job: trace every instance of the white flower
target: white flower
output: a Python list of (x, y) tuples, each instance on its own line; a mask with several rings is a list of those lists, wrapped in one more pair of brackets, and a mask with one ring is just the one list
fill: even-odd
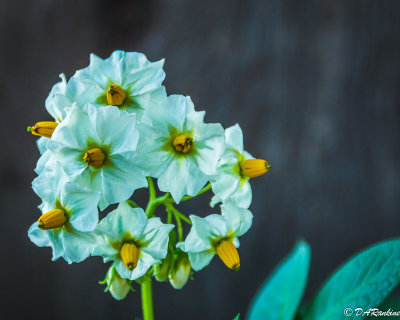
[(165, 88), (161, 85), (165, 77), (163, 69), (164, 59), (156, 62), (150, 62), (142, 53), (132, 52), (114, 51), (109, 58), (104, 60), (91, 53), (89, 66), (83, 69), (78, 70), (68, 83), (68, 87), (76, 93), (76, 100), (80, 106), (90, 103), (98, 107), (100, 106), (115, 105), (129, 113), (136, 113), (139, 122), (144, 111), (150, 105), (166, 98)]
[(58, 125), (47, 145), (48, 149), (52, 151), (52, 155), (61, 165), (72, 180), (86, 187), (96, 190), (101, 193), (99, 204), (101, 211), (110, 204), (126, 200), (131, 196), (135, 189), (146, 186), (147, 182), (143, 172), (135, 164), (135, 152), (139, 134), (135, 127), (135, 115), (123, 113), (115, 106), (97, 108), (89, 104), (82, 110), (75, 105), (68, 110), (67, 116), (62, 123)]
[(30, 227), (28, 234), (32, 242), (39, 246), (47, 246), (52, 248), (53, 254), (53, 261), (62, 256), (69, 263), (82, 261), (92, 253), (96, 240), (92, 233), (88, 232), (94, 230), (97, 224), (99, 216), (97, 206), (100, 197), (99, 193), (69, 181), (60, 166), (56, 166), (54, 171), (47, 171), (43, 173), (33, 181), (32, 186), (36, 193), (42, 198), (43, 202), (40, 207), (43, 213), (39, 220)]
[(144, 275), (151, 266), (157, 264), (162, 263), (160, 259), (164, 259), (167, 253), (169, 236), (168, 235), (174, 226), (167, 224), (163, 224), (159, 218), (154, 218), (148, 219), (142, 208), (133, 208), (126, 202), (120, 202), (118, 208), (108, 214), (97, 226), (96, 231), (102, 236), (95, 249), (93, 255), (102, 256), (105, 262), (112, 260), (117, 271), (122, 278), (134, 280)]
[(237, 124), (225, 130), (226, 148), (224, 153), (218, 163), (217, 174), (210, 178), (212, 189), (215, 195), (211, 201), (211, 207), (217, 203), (224, 202), (229, 199), (233, 201), (238, 207), (247, 208), (251, 205), (252, 193), (249, 181), (250, 177), (255, 177), (267, 172), (270, 167), (265, 160), (258, 159), (254, 159), (248, 152), (244, 151), (243, 144), (243, 135), (240, 126)]
[(194, 112), (194, 106), (190, 98), (178, 95), (173, 95), (168, 97), (164, 104), (160, 104), (147, 110), (143, 120), (147, 125), (140, 126), (141, 135), (139, 141), (138, 148), (143, 166), (149, 175), (158, 178), (158, 186), (161, 191), (170, 192), (174, 200), (178, 203), (185, 194), (194, 196), (198, 193), (208, 180), (207, 175), (215, 173), (216, 165), (225, 147), (224, 131), (220, 124), (204, 124), (204, 112)]
[(229, 269), (238, 269), (240, 266), (240, 261), (238, 253), (236, 249), (239, 245), (238, 237), (244, 234), (251, 226), (253, 217), (250, 211), (246, 209), (240, 208), (228, 201), (221, 206), (222, 215), (213, 214), (203, 218), (193, 215), (189, 216), (193, 224), (189, 233), (184, 242), (179, 243), (177, 246), (184, 251), (188, 253), (190, 262), (194, 270), (198, 271), (208, 265), (215, 254), (217, 254)]
[(66, 78), (64, 74), (60, 74), (59, 77), (63, 80), (54, 85), (50, 93), (45, 102), (46, 109), (56, 122), (60, 123), (65, 117), (67, 108), (71, 107), (77, 95), (74, 91), (72, 87), (67, 86), (67, 82)]

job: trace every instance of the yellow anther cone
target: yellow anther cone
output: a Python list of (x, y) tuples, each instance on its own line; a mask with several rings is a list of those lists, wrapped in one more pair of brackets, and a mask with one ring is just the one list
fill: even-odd
[(238, 252), (232, 241), (228, 241), (224, 240), (219, 245), (216, 250), (217, 254), (225, 265), (229, 268), (233, 270), (239, 270), (240, 266), (240, 260)]
[(107, 101), (109, 105), (119, 106), (123, 104), (125, 100), (126, 96), (126, 94), (124, 90), (119, 86), (115, 84), (111, 84), (108, 88), (106, 93)]
[(268, 172), (271, 167), (268, 163), (268, 162), (262, 159), (246, 159), (241, 165), (241, 169), (243, 174), (248, 177), (253, 178), (258, 177)]
[(183, 153), (186, 153), (192, 150), (193, 146), (193, 138), (189, 136), (185, 135), (179, 135), (174, 139), (173, 144), (176, 150)]
[(104, 161), (105, 157), (105, 156), (102, 150), (98, 148), (93, 148), (86, 152), (83, 159), (85, 163), (89, 166), (98, 167), (102, 165)]
[(132, 270), (136, 268), (138, 262), (139, 256), (139, 249), (132, 243), (125, 243), (122, 247), (120, 253), (121, 258), (125, 266), (128, 270)]
[(47, 137), (47, 138), (51, 138), (52, 135), (56, 127), (57, 127), (58, 123), (50, 121), (42, 121), (37, 123), (32, 127), (28, 127), (28, 129), (27, 130), (33, 134), (33, 135)]
[(62, 226), (63, 226), (66, 221), (66, 219), (64, 211), (60, 209), (56, 209), (49, 211), (41, 216), (38, 220), (38, 227), (43, 230), (46, 230), (58, 228)]

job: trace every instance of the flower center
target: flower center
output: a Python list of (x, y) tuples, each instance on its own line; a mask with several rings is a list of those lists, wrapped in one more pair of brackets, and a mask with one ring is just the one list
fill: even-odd
[(185, 135), (179, 135), (173, 140), (173, 144), (176, 150), (183, 153), (187, 153), (192, 150), (193, 146), (193, 138), (189, 136)]
[(52, 138), (51, 137), (54, 131), (58, 124), (58, 123), (50, 121), (44, 121), (36, 123), (33, 127), (28, 127), (27, 130), (28, 131), (37, 136), (43, 136), (48, 138)]
[(115, 84), (111, 84), (108, 88), (106, 93), (107, 101), (109, 105), (119, 106), (123, 104), (125, 100), (126, 96), (126, 92), (119, 86)]
[(238, 271), (240, 267), (240, 260), (238, 252), (232, 241), (223, 240), (218, 246), (216, 250), (217, 255), (218, 255), (223, 262), (228, 268)]
[(98, 148), (94, 148), (89, 150), (85, 153), (83, 160), (89, 166), (98, 167), (102, 165), (104, 161), (105, 157), (105, 156), (102, 150)]
[(132, 270), (136, 268), (138, 262), (139, 256), (139, 249), (132, 243), (125, 243), (122, 247), (120, 253), (121, 258), (125, 266), (128, 270)]
[(56, 209), (49, 211), (46, 213), (42, 214), (38, 220), (38, 227), (43, 230), (46, 230), (58, 228), (62, 226), (63, 226), (66, 221), (66, 217), (64, 211), (60, 209)]
[(262, 175), (268, 172), (272, 167), (273, 166), (269, 165), (267, 161), (260, 159), (246, 159), (241, 165), (241, 170), (242, 174), (250, 178), (254, 178)]

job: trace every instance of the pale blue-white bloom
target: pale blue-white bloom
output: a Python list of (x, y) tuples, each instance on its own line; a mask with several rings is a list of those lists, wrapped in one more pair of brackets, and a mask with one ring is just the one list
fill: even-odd
[(137, 113), (137, 122), (141, 119), (143, 112), (148, 106), (166, 98), (165, 88), (161, 85), (165, 77), (163, 69), (164, 59), (156, 62), (150, 62), (144, 54), (134, 52), (114, 51), (109, 58), (104, 60), (93, 54), (90, 55), (90, 63), (88, 67), (77, 71), (67, 84), (77, 94), (75, 99), (80, 107), (88, 103), (98, 107), (105, 106), (112, 104), (107, 98), (107, 92), (112, 85), (117, 85), (124, 91), (125, 97), (122, 104), (118, 104), (119, 108), (129, 113)]
[(211, 206), (214, 207), (215, 203), (224, 202), (229, 199), (238, 206), (243, 208), (247, 208), (250, 206), (252, 199), (252, 192), (248, 177), (243, 174), (241, 168), (241, 164), (248, 159), (254, 159), (249, 153), (244, 150), (243, 145), (243, 134), (240, 126), (237, 124), (225, 130), (226, 148), (218, 163), (217, 172), (216, 174), (210, 177), (212, 189), (215, 195), (211, 201)]
[[(126, 200), (131, 196), (135, 189), (147, 186), (147, 182), (144, 173), (136, 165), (136, 148), (139, 134), (135, 126), (135, 115), (121, 112), (117, 107), (113, 106), (98, 108), (89, 104), (82, 109), (74, 105), (67, 111), (67, 115), (63, 122), (57, 126), (47, 146), (53, 156), (61, 165), (70, 178), (81, 185), (100, 192), (99, 208), (102, 210), (110, 204)], [(104, 158), (95, 162), (95, 154), (91, 161), (90, 155), (93, 149)]]
[(53, 260), (63, 257), (69, 263), (82, 261), (92, 253), (96, 240), (94, 234), (89, 231), (95, 230), (99, 217), (97, 205), (99, 200), (100, 194), (93, 190), (81, 186), (68, 180), (67, 176), (63, 171), (60, 166), (55, 166), (53, 170), (48, 170), (44, 172), (33, 181), (32, 186), (34, 190), (41, 198), (43, 202), (40, 206), (43, 213), (56, 209), (62, 210), (66, 219), (65, 223), (56, 228), (48, 230), (43, 230), (39, 228), (38, 222), (33, 223), (28, 232), (28, 235), (32, 242), (41, 247), (46, 246), (52, 248)]
[(55, 84), (45, 102), (46, 109), (56, 122), (60, 123), (65, 118), (66, 114), (66, 109), (71, 107), (76, 98), (77, 94), (72, 87), (67, 85), (66, 75), (60, 74), (61, 81)]
[(253, 215), (249, 210), (238, 207), (228, 200), (221, 207), (222, 214), (213, 214), (203, 218), (194, 215), (190, 215), (192, 226), (190, 231), (184, 242), (178, 243), (177, 246), (182, 250), (188, 253), (190, 262), (193, 269), (198, 271), (208, 265), (216, 253), (219, 245), (224, 241), (231, 242), (236, 248), (240, 247), (238, 238), (248, 231), (252, 224)]
[(215, 173), (217, 163), (225, 147), (224, 130), (220, 124), (208, 124), (204, 123), (205, 112), (196, 112), (190, 97), (178, 95), (172, 95), (162, 104), (157, 105), (147, 110), (143, 119), (143, 123), (139, 128), (141, 133), (138, 146), (138, 151), (144, 168), (149, 176), (158, 178), (158, 186), (161, 191), (170, 192), (174, 200), (178, 203), (184, 195), (196, 195), (206, 183), (208, 179), (207, 175)]
[[(118, 207), (107, 215), (97, 226), (96, 232), (101, 235), (93, 254), (94, 255), (103, 257), (104, 262), (113, 261), (117, 272), (123, 278), (134, 280), (144, 275), (151, 266), (161, 263), (161, 259), (165, 258), (167, 254), (169, 237), (168, 234), (175, 226), (168, 224), (163, 224), (159, 217), (148, 219), (142, 208), (133, 208), (125, 201), (120, 203)], [(121, 250), (125, 244), (134, 244), (139, 252), (138, 257), (137, 264), (133, 270), (130, 270), (125, 266), (121, 256)]]
[[(60, 74), (61, 81), (55, 84), (51, 90), (50, 93), (45, 102), (46, 109), (53, 118), (55, 122), (60, 123), (66, 117), (66, 113), (67, 109), (71, 107), (73, 103), (74, 98), (76, 94), (71, 88), (67, 87), (67, 82), (65, 74)], [(37, 141), (37, 145), (41, 156), (38, 161), (35, 171), (39, 175), (46, 167), (51, 159), (50, 157), (50, 153), (46, 153), (47, 149), (47, 144), (50, 138), (44, 137), (40, 137)]]

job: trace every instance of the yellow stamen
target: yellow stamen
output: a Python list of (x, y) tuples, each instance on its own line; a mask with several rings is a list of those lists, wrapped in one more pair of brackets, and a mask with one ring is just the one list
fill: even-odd
[(43, 230), (46, 230), (58, 228), (62, 226), (63, 226), (66, 221), (66, 217), (64, 211), (60, 209), (55, 209), (43, 214), (38, 220), (38, 227)]
[(126, 92), (119, 86), (115, 84), (111, 84), (108, 88), (106, 93), (107, 101), (110, 105), (119, 106), (123, 104), (125, 100), (126, 96)]
[(139, 249), (132, 243), (125, 243), (122, 247), (120, 253), (121, 258), (125, 266), (128, 270), (133, 270), (137, 265), (139, 257)]
[(185, 135), (179, 135), (174, 139), (173, 144), (176, 150), (183, 153), (186, 153), (192, 150), (193, 146), (193, 138), (189, 136)]
[(269, 165), (267, 161), (260, 159), (249, 159), (244, 161), (241, 165), (241, 169), (243, 174), (248, 177), (253, 178), (260, 176), (268, 172), (271, 167), (271, 165)]
[(226, 266), (231, 269), (234, 270), (238, 271), (240, 267), (240, 260), (238, 252), (232, 241), (223, 240), (218, 246), (216, 250), (217, 254)]
[(93, 148), (86, 152), (83, 159), (85, 163), (89, 166), (98, 167), (102, 165), (104, 161), (105, 157), (105, 156), (101, 149), (97, 148)]
[(51, 137), (54, 131), (58, 124), (58, 123), (50, 121), (44, 121), (36, 123), (33, 127), (28, 127), (27, 130), (28, 131), (37, 136), (43, 136), (48, 138), (52, 138)]

